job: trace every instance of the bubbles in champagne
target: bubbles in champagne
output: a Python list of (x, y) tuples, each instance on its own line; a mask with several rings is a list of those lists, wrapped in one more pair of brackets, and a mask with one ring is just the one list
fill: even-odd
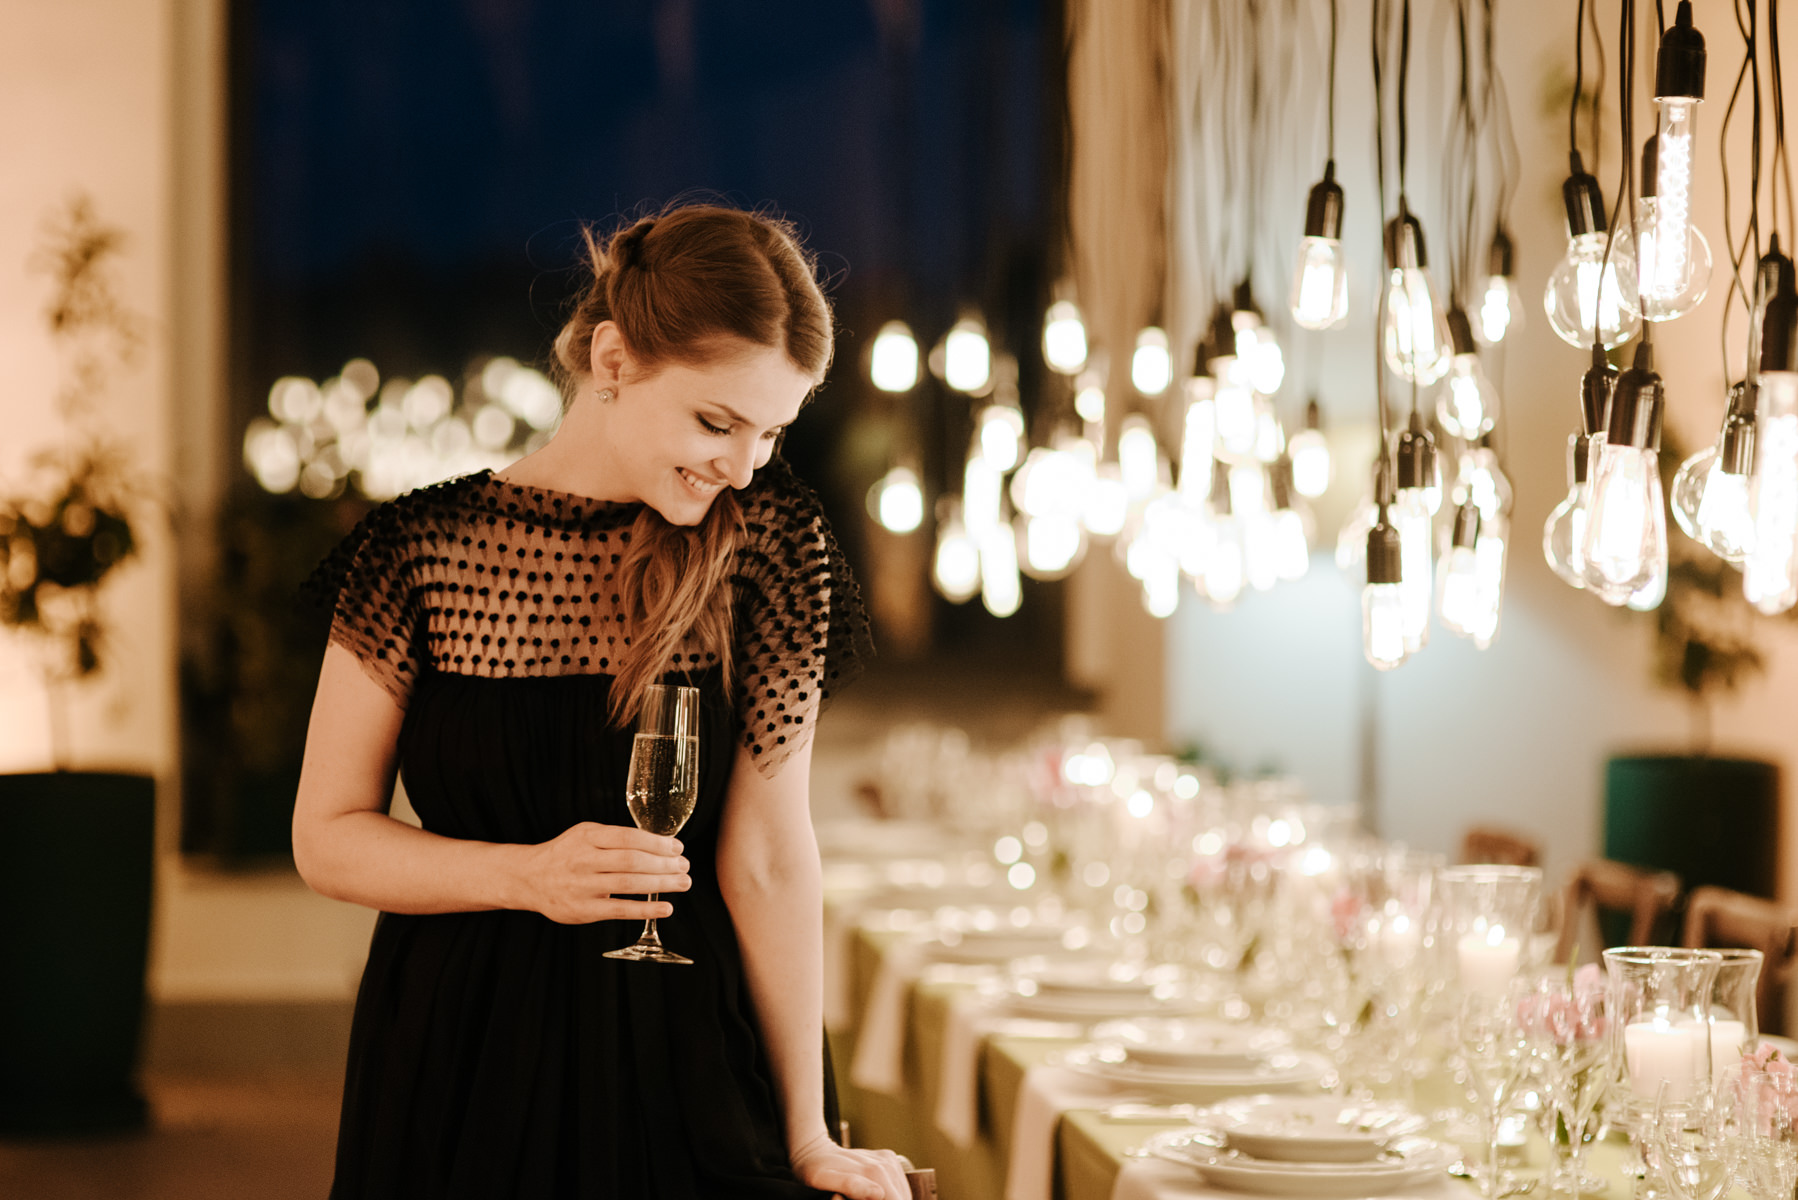
[(698, 784), (698, 737), (635, 733), (626, 790), (626, 800), (634, 821), (641, 830), (671, 837), (683, 827), (695, 807)]

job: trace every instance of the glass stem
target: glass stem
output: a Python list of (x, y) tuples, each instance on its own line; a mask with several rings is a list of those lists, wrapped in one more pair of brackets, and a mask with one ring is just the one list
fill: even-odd
[[(660, 945), (657, 923), (657, 918), (652, 916), (646, 918), (645, 926), (639, 940), (639, 942)], [(657, 898), (656, 894), (649, 894), (646, 899), (650, 903), (654, 903)]]
[(1494, 1103), (1487, 1120), (1487, 1130), (1486, 1147), (1487, 1152), (1486, 1171), (1483, 1192), (1487, 1200), (1495, 1200), (1501, 1193), (1500, 1178), (1498, 1168), (1500, 1136), (1503, 1122), (1503, 1107)]

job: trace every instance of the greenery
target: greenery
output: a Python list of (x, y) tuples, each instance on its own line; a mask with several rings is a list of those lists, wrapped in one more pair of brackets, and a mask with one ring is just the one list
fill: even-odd
[(147, 491), (132, 471), (128, 453), (101, 431), (97, 406), (118, 370), (132, 366), (142, 345), (142, 320), (121, 302), (113, 272), (125, 240), (122, 231), (101, 223), (87, 197), (77, 196), (51, 217), (30, 268), (50, 278), (52, 296), (45, 310), (46, 325), (62, 363), (62, 377), (55, 400), (66, 429), (65, 443), (32, 456), (24, 482), (0, 488), (0, 625), (32, 635), (40, 644), (51, 719), (52, 752), (58, 769), (66, 769), (67, 738), (62, 708), (63, 684), (98, 674), (106, 647), (105, 622), (98, 594), (114, 570), (137, 553), (139, 514)]

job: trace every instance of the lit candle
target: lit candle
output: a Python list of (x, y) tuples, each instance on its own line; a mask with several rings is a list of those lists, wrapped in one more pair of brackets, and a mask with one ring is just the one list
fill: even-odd
[(1732, 1019), (1713, 1019), (1710, 1023), (1710, 1033), (1711, 1065), (1713, 1082), (1719, 1082), (1724, 1072), (1731, 1066), (1741, 1062), (1743, 1045), (1747, 1037), (1745, 1022)]
[(1503, 993), (1517, 973), (1520, 965), (1521, 947), (1518, 938), (1507, 936), (1504, 926), (1495, 924), (1482, 931), (1477, 930), (1462, 936), (1457, 945), (1460, 977), (1463, 988), (1470, 992), (1493, 994)]
[(1624, 1030), (1625, 1060), (1631, 1087), (1640, 1101), (1654, 1102), (1664, 1081), (1667, 1099), (1679, 1100), (1687, 1097), (1701, 1072), (1700, 1061), (1709, 1031), (1699, 1022), (1672, 1023), (1662, 1016), (1627, 1025)]

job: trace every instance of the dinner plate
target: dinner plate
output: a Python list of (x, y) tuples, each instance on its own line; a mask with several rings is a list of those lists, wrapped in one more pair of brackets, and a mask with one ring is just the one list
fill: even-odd
[(1266, 1162), (1216, 1144), (1213, 1130), (1167, 1130), (1151, 1136), (1143, 1148), (1148, 1155), (1194, 1169), (1216, 1186), (1265, 1195), (1314, 1198), (1318, 1200), (1371, 1196), (1422, 1184), (1439, 1177), (1459, 1157), (1456, 1148), (1424, 1138), (1405, 1138), (1375, 1160), (1353, 1163)]
[(1027, 977), (1034, 983), (1037, 995), (1062, 998), (1147, 997), (1155, 990), (1156, 980), (1144, 973), (1140, 967), (1103, 961), (1050, 963), (1029, 972)]
[(1147, 1066), (1247, 1069), (1290, 1045), (1290, 1036), (1282, 1030), (1203, 1017), (1156, 1018), (1147, 1017), (1111, 1022), (1094, 1030), (1095, 1039), (1121, 1042), (1127, 1058)]
[(1167, 1098), (1204, 1104), (1247, 1093), (1299, 1092), (1318, 1083), (1330, 1070), (1330, 1062), (1320, 1054), (1292, 1051), (1279, 1052), (1251, 1067), (1222, 1069), (1152, 1066), (1131, 1061), (1117, 1042), (1089, 1043), (1064, 1053), (1062, 1064), (1081, 1074)]
[(1225, 1100), (1194, 1116), (1194, 1123), (1222, 1131), (1229, 1147), (1260, 1160), (1318, 1163), (1364, 1162), (1376, 1159), (1387, 1145), (1423, 1131), (1427, 1119), (1397, 1104), (1349, 1102), (1339, 1097), (1256, 1095)]

